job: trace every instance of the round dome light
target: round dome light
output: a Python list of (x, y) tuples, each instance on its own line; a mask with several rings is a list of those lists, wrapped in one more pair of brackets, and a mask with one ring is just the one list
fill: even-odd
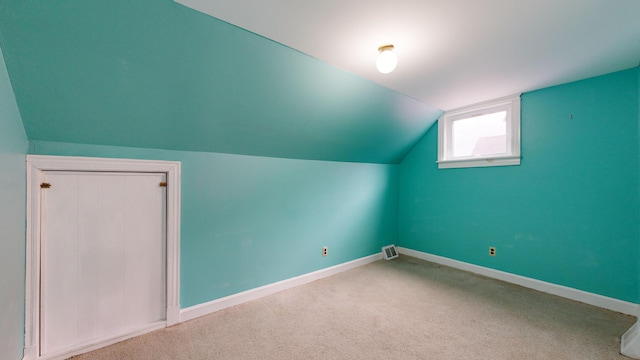
[(386, 74), (392, 72), (396, 68), (397, 64), (397, 55), (393, 52), (394, 46), (392, 45), (383, 45), (378, 48), (379, 53), (376, 64), (377, 68), (380, 73)]

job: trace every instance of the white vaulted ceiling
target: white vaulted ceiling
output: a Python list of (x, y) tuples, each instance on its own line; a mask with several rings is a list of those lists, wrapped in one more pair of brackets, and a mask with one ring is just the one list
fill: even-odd
[[(295, 49), (443, 110), (447, 110), (485, 100), (586, 78), (637, 66), (640, 61), (640, 0), (546, 0), (526, 1), (498, 0), (361, 0), (341, 1), (335, 0), (313, 1), (285, 0), (175, 0), (182, 4)], [(378, 45), (394, 44), (399, 60), (397, 70), (385, 76), (377, 72), (375, 66)]]

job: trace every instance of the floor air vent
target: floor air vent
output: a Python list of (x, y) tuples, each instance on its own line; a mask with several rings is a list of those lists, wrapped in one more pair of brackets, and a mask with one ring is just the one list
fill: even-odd
[(394, 244), (388, 246), (382, 247), (382, 252), (385, 259), (386, 260), (390, 260), (398, 257), (398, 254)]

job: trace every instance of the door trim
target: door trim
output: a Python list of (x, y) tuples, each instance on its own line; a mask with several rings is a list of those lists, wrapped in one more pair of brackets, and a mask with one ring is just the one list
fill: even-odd
[(26, 236), (26, 272), (25, 331), (24, 360), (48, 359), (39, 355), (40, 285), (40, 212), (41, 208), (40, 187), (43, 171), (144, 172), (165, 173), (167, 182), (166, 207), (166, 254), (167, 258), (166, 269), (166, 326), (174, 325), (180, 321), (180, 305), (179, 300), (180, 278), (180, 258), (179, 254), (180, 246), (180, 162), (169, 161), (120, 159), (103, 158), (71, 157), (36, 155), (27, 155), (27, 213)]

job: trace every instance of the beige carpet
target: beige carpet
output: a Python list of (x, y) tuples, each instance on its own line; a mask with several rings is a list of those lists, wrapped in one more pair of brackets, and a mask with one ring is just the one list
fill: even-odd
[(581, 359), (628, 359), (619, 353), (621, 335), (635, 323), (635, 317), (628, 316), (408, 257), (389, 261), (380, 261), (325, 279), (129, 340), (74, 358), (78, 360), (99, 359), (475, 359)]

